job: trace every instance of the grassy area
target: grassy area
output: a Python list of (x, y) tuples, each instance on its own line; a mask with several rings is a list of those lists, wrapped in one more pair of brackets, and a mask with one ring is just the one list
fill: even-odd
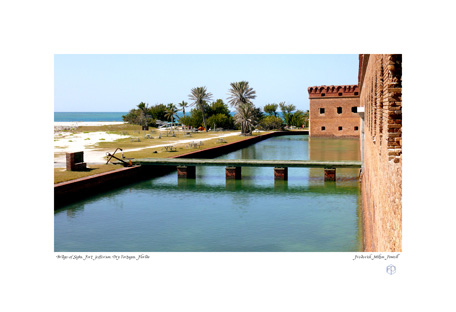
[[(172, 145), (180, 149), (180, 148), (185, 149), (185, 147), (188, 143), (178, 144), (175, 142), (184, 140), (187, 141), (193, 141), (198, 142), (203, 139), (211, 139), (213, 140), (203, 141), (203, 148), (207, 148), (206, 144), (211, 144), (212, 146), (216, 146), (215, 142), (218, 136), (231, 133), (239, 133), (239, 131), (207, 132), (209, 133), (203, 132), (192, 133), (191, 137), (185, 136), (185, 132), (179, 131), (175, 131), (175, 137), (169, 136), (167, 138), (165, 131), (159, 131), (157, 130), (153, 132), (147, 131), (137, 131), (129, 133), (130, 137), (117, 140), (113, 142), (99, 142), (92, 147), (102, 150), (110, 150), (114, 151), (118, 147), (124, 150), (142, 148), (147, 148), (146, 153), (151, 153), (154, 151), (161, 151), (163, 147), (154, 148), (154, 146), (161, 145)], [(224, 138), (228, 142), (232, 142), (242, 140), (247, 138), (239, 135), (235, 135)], [(138, 152), (131, 151), (133, 152), (124, 153), (126, 157), (131, 157), (138, 158)], [(149, 134), (154, 138), (152, 139), (146, 139), (144, 135)], [(135, 141), (132, 142), (132, 138), (141, 140), (139, 142)], [(142, 156), (144, 151), (139, 151)], [(161, 133), (161, 139), (157, 138)]]
[[(139, 151), (125, 152), (124, 156), (128, 158), (164, 158), (171, 157), (208, 148), (219, 146), (229, 143), (235, 142), (243, 140), (250, 138), (248, 137), (237, 135), (222, 138), (227, 142), (225, 143), (218, 143), (216, 138), (211, 139), (202, 142), (202, 146), (198, 148), (189, 148), (188, 143), (182, 144), (177, 144), (173, 145), (176, 149), (176, 151), (170, 152), (165, 151), (162, 147), (153, 147), (145, 149)], [(189, 138), (185, 138), (197, 142), (203, 138), (208, 138), (209, 136), (202, 133)], [(183, 140), (180, 137), (179, 140)], [(255, 137), (257, 134), (254, 134)], [(169, 143), (172, 144), (172, 142)]]
[(110, 165), (92, 165), (85, 171), (68, 171), (64, 168), (54, 168), (54, 183), (58, 183), (76, 179), (93, 175), (114, 170), (119, 169), (124, 167), (120, 165), (114, 165), (108, 164)]
[[(177, 141), (184, 140), (198, 141), (202, 139), (210, 138), (230, 133), (239, 133), (239, 131), (204, 132), (191, 133), (191, 137), (185, 136), (186, 131), (174, 131), (176, 137), (167, 136), (167, 131), (160, 131), (156, 128), (150, 127), (148, 131), (141, 130), (141, 126), (135, 125), (122, 124), (120, 125), (90, 126), (81, 126), (73, 133), (83, 133), (104, 131), (110, 134), (128, 135), (128, 137), (109, 142), (99, 142), (91, 147), (95, 148), (95, 149), (112, 151), (119, 147), (125, 150), (149, 147), (157, 145), (172, 144)], [(149, 135), (153, 139), (147, 139), (145, 135)], [(239, 136), (238, 140), (246, 138)], [(139, 141), (134, 140), (139, 138)]]
[[(98, 131), (111, 132), (116, 134), (120, 134), (121, 131), (132, 131), (130, 132), (142, 130), (140, 125), (122, 124), (116, 124), (114, 125), (92, 126), (81, 126), (77, 128), (74, 132), (75, 133), (94, 132)], [(151, 129), (153, 128), (148, 128)]]
[[(84, 126), (78, 127), (73, 134), (103, 131), (114, 134), (121, 134), (128, 135), (128, 137), (111, 142), (99, 142), (91, 147), (91, 148), (112, 153), (116, 148), (122, 148), (124, 151), (124, 156), (128, 158), (164, 158), (171, 157), (195, 151), (218, 146), (225, 144), (247, 139), (250, 137), (240, 136), (240, 131), (201, 132), (191, 133), (191, 137), (186, 136), (184, 131), (175, 131), (175, 137), (170, 136), (166, 137), (166, 131), (159, 131), (155, 128), (150, 128), (149, 132), (141, 130), (141, 126), (124, 124), (118, 125), (92, 126)], [(62, 182), (121, 168), (121, 166), (105, 165), (91, 165), (91, 170), (80, 172), (67, 172), (65, 169), (59, 168), (54, 169), (55, 176), (54, 183)], [(183, 140), (198, 142), (204, 139), (209, 139), (203, 142), (199, 148), (189, 148), (187, 143), (176, 143)], [(158, 145), (173, 145), (176, 150), (172, 152), (167, 152), (162, 146), (154, 147)], [(224, 135), (231, 133), (237, 133), (234, 135), (222, 138), (227, 143), (221, 143), (217, 142), (218, 136)], [(128, 152), (125, 150), (142, 148), (141, 150)], [(146, 133), (153, 137), (153, 139), (145, 139)], [(139, 142), (131, 140), (139, 138)], [(115, 155), (120, 157), (121, 153), (119, 152)], [(161, 133), (161, 139), (157, 138)], [(253, 134), (255, 136), (260, 134)]]

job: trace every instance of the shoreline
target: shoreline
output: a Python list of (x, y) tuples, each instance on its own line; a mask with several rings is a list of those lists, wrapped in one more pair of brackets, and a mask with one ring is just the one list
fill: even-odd
[(121, 121), (81, 121), (75, 122), (77, 121), (63, 122), (58, 122), (54, 121), (54, 127), (70, 127), (89, 126), (97, 126), (112, 125), (116, 125), (125, 124), (125, 122)]

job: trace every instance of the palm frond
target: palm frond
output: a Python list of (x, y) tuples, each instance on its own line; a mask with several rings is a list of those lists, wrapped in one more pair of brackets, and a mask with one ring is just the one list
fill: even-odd
[(230, 83), (231, 88), (229, 89), (228, 94), (229, 95), (228, 100), (229, 104), (236, 107), (242, 103), (252, 103), (251, 99), (252, 100), (256, 98), (256, 92), (250, 87), (248, 82), (246, 81), (243, 81), (239, 82), (234, 82)]
[(208, 92), (207, 91), (206, 87), (204, 86), (205, 87), (200, 87), (192, 88), (189, 97), (189, 99), (193, 101), (192, 106), (195, 105), (201, 110), (203, 119), (204, 126), (207, 132), (207, 127), (205, 119), (204, 109), (204, 105), (203, 105), (205, 101), (208, 102), (213, 99), (212, 98), (212, 94)]

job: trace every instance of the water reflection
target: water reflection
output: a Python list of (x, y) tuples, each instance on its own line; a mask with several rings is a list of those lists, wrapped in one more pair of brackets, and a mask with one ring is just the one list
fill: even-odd
[(277, 192), (287, 192), (288, 190), (288, 181), (286, 180), (275, 180), (274, 183), (274, 191)]
[[(183, 179), (170, 176), (168, 180), (153, 184), (146, 182), (140, 183), (134, 186), (137, 193), (148, 194), (152, 192), (158, 192), (162, 194), (171, 193), (176, 193), (180, 190), (190, 193), (213, 194), (228, 192), (240, 192), (256, 194), (270, 193), (276, 190), (286, 190), (286, 192), (276, 192), (281, 196), (287, 196), (287, 194), (299, 194), (304, 193), (324, 195), (332, 195), (336, 189), (337, 194), (358, 195), (358, 181), (349, 181), (342, 183), (331, 181), (324, 182), (323, 179), (316, 180), (324, 183), (310, 183), (306, 185), (301, 185), (295, 181), (288, 181), (278, 180), (274, 181), (273, 176), (269, 177), (269, 181), (265, 182), (261, 180), (255, 180), (253, 175), (250, 181), (245, 179), (237, 180), (233, 179), (227, 180), (223, 177), (210, 181), (213, 183), (206, 183), (209, 181), (199, 181), (198, 178), (194, 179)], [(118, 195), (125, 191), (119, 190)]]
[[(135, 251), (140, 252), (157, 251), (361, 251), (362, 233), (360, 211), (359, 187), (357, 179), (358, 171), (351, 169), (337, 169), (337, 182), (324, 182), (322, 169), (288, 168), (288, 181), (274, 181), (273, 168), (242, 168), (242, 180), (225, 180), (225, 167), (196, 167), (196, 179), (179, 179), (176, 172), (154, 179), (137, 183), (74, 203), (55, 212), (55, 251)], [(356, 140), (343, 140), (339, 142), (321, 139), (309, 139), (305, 136), (289, 136), (265, 140), (247, 148), (221, 157), (231, 159), (243, 158), (256, 159), (294, 159), (345, 160), (358, 160), (359, 151)]]
[[(238, 180), (234, 179), (226, 179), (225, 187), (225, 191), (233, 192), (237, 192), (242, 190), (243, 188), (243, 181), (242, 179)], [(215, 192), (217, 192), (216, 190)]]
[(178, 178), (178, 184), (177, 182), (178, 189), (188, 190), (190, 189), (194, 189), (196, 185), (196, 179), (186, 178)]
[(358, 139), (348, 138), (341, 138), (337, 139), (331, 138), (308, 138), (309, 145), (308, 152), (308, 159), (311, 160), (340, 161), (347, 160), (360, 160), (360, 145)]
[[(338, 139), (330, 138), (308, 138), (308, 159), (311, 160), (334, 161), (354, 160), (358, 161), (361, 160), (360, 147), (359, 140), (351, 138), (342, 138)], [(355, 168), (344, 168), (336, 170), (336, 182), (351, 181), (357, 181), (359, 174), (359, 169)], [(322, 168), (310, 168), (309, 177), (316, 178), (322, 177), (324, 173)]]

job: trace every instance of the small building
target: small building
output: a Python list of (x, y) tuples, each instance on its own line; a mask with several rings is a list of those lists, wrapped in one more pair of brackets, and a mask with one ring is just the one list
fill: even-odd
[(360, 105), (359, 89), (358, 85), (350, 85), (328, 86), (324, 85), (322, 86), (314, 86), (308, 88), (310, 105), (309, 114), (309, 136), (330, 137), (360, 137), (360, 118), (357, 113), (357, 109)]

